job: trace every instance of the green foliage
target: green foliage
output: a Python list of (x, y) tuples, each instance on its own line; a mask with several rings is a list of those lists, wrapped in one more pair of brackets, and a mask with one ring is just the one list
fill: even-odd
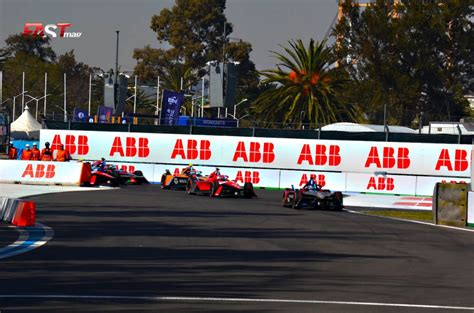
[(254, 109), (260, 118), (269, 121), (279, 120), (284, 123), (296, 124), (309, 123), (311, 127), (317, 127), (320, 123), (325, 124), (341, 120), (343, 115), (352, 116), (351, 112), (345, 108), (341, 107), (336, 97), (336, 90), (342, 88), (345, 80), (334, 66), (334, 57), (324, 41), (319, 43), (311, 39), (306, 48), (302, 40), (290, 41), (288, 47), (283, 47), (285, 53), (271, 52), (280, 62), (275, 69), (265, 70), (260, 73), (265, 77), (263, 83), (276, 85), (275, 89), (269, 89), (263, 92), (254, 103)]
[(473, 6), (467, 1), (407, 1), (395, 6), (381, 0), (377, 0), (373, 4), (362, 10), (355, 5), (353, 1), (345, 1), (343, 8), (344, 15), (335, 28), (334, 34), (337, 39), (335, 47), (336, 54), (351, 79), (350, 88), (344, 89), (340, 97), (346, 103), (353, 104), (365, 112), (366, 122), (383, 124), (383, 106), (387, 103), (388, 123), (409, 126), (416, 126), (418, 113), (424, 111), (425, 120), (458, 120), (468, 112), (467, 102), (463, 95), (472, 91), (473, 64), (472, 59), (474, 44), (472, 22)]
[[(49, 95), (47, 99), (47, 111), (48, 115), (54, 112), (59, 115), (63, 115), (63, 74), (66, 73), (67, 81), (67, 111), (70, 115), (75, 107), (87, 108), (88, 96), (89, 74), (96, 70), (75, 59), (74, 50), (70, 51), (58, 57), (51, 47), (49, 38), (36, 37), (25, 37), (21, 35), (12, 35), (6, 39), (6, 46), (1, 49), (0, 55), (4, 56), (0, 65), (0, 69), (3, 73), (3, 99), (10, 99), (14, 96), (20, 94), (22, 89), (22, 73), (25, 72), (25, 88), (32, 97), (41, 98), (44, 94), (44, 81), (45, 73), (48, 73), (47, 91)], [(100, 84), (96, 80), (93, 92), (96, 100), (93, 104), (93, 110), (102, 99), (102, 93), (103, 87), (95, 87)], [(16, 102), (16, 118), (21, 114), (21, 97), (17, 97)], [(43, 115), (43, 103), (41, 99), (38, 115)], [(13, 109), (12, 100), (6, 103), (11, 111)], [(34, 114), (34, 110), (29, 110)]]
[(258, 85), (258, 76), (253, 63), (250, 59), (251, 45), (245, 42), (231, 42), (228, 36), (232, 33), (233, 25), (228, 22), (224, 13), (226, 0), (176, 0), (175, 5), (170, 9), (163, 9), (159, 15), (153, 15), (151, 22), (151, 29), (156, 32), (158, 42), (167, 45), (169, 49), (156, 49), (146, 46), (142, 49), (135, 49), (133, 57), (138, 61), (134, 71), (142, 81), (155, 83), (158, 75), (166, 82), (166, 87), (174, 90), (181, 85), (181, 76), (184, 80), (183, 87), (193, 85), (205, 72), (206, 61), (223, 60), (223, 49), (225, 43), (225, 59), (240, 62), (238, 69), (239, 80), (238, 85), (244, 93)]

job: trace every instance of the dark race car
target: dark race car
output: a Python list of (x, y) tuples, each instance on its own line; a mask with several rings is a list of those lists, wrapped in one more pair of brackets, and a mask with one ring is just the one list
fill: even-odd
[(149, 182), (144, 176), (142, 171), (138, 170), (134, 171), (133, 173), (120, 169), (115, 166), (112, 165), (105, 168), (105, 172), (116, 178), (119, 182), (119, 184), (130, 185), (134, 185), (149, 184)]
[(343, 209), (343, 195), (340, 191), (333, 192), (327, 189), (323, 189), (319, 185), (314, 188), (306, 188), (298, 189), (288, 188), (284, 190), (282, 200), (282, 207), (290, 207), (296, 209), (313, 209), (334, 210), (339, 211)]
[(198, 194), (203, 194), (208, 195), (211, 197), (238, 197), (249, 198), (256, 197), (252, 183), (245, 183), (244, 186), (241, 186), (235, 182), (230, 180), (227, 175), (217, 175), (213, 177), (211, 173), (211, 176), (204, 180), (200, 180), (195, 176), (191, 176), (188, 181), (186, 188), (187, 193), (191, 195)]
[(199, 181), (208, 178), (203, 176), (202, 177), (202, 172), (194, 169), (186, 170), (188, 168), (184, 168), (178, 175), (174, 175), (167, 169), (161, 178), (161, 188), (166, 189), (173, 189), (186, 190), (186, 186), (187, 186), (190, 175), (195, 175)]

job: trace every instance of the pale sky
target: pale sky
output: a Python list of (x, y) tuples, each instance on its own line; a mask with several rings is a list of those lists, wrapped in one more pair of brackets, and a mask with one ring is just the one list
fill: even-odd
[[(97, 66), (107, 70), (114, 67), (115, 59), (116, 30), (120, 30), (119, 63), (123, 71), (132, 71), (136, 62), (132, 56), (134, 48), (141, 48), (148, 44), (156, 48), (160, 46), (153, 31), (149, 28), (152, 15), (160, 13), (161, 9), (172, 7), (175, 0), (5, 0), (0, 0), (0, 48), (5, 45), (4, 40), (10, 35), (23, 32), (24, 24), (28, 22), (40, 22), (44, 24), (54, 24), (64, 22), (73, 24), (67, 31), (81, 32), (82, 36), (78, 39), (52, 38), (52, 46), (59, 55), (74, 48), (76, 59), (92, 66)], [(259, 70), (274, 67), (275, 61), (270, 55), (270, 50), (281, 51), (280, 44), (286, 44), (288, 40), (301, 39), (307, 41), (311, 38), (321, 40), (337, 13), (337, 0), (227, 0), (226, 14), (228, 21), (234, 25), (234, 31), (229, 37), (238, 38), (251, 43), (253, 48), (251, 58)]]

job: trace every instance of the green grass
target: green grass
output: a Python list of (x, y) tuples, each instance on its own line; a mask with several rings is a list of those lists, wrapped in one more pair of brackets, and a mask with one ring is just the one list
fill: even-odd
[(366, 214), (371, 215), (379, 216), (390, 217), (409, 220), (413, 220), (429, 222), (433, 221), (432, 211), (418, 211), (396, 210), (368, 210), (366, 211), (360, 211)]

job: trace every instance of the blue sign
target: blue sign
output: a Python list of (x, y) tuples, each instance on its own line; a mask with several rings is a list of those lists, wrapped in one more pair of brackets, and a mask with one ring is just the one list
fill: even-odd
[(237, 120), (233, 119), (228, 119), (208, 118), (194, 118), (193, 122), (191, 119), (193, 126), (212, 127), (237, 127)]
[(79, 108), (74, 108), (73, 119), (74, 122), (86, 122), (88, 119), (89, 118), (88, 113), (86, 110)]
[(161, 125), (176, 125), (179, 117), (180, 108), (184, 102), (184, 92), (176, 92), (164, 90), (163, 95), (162, 107), (162, 111)]
[(108, 107), (104, 106), (99, 106), (98, 112), (99, 118), (99, 123), (106, 123), (111, 121), (111, 117), (113, 113), (113, 108)]

